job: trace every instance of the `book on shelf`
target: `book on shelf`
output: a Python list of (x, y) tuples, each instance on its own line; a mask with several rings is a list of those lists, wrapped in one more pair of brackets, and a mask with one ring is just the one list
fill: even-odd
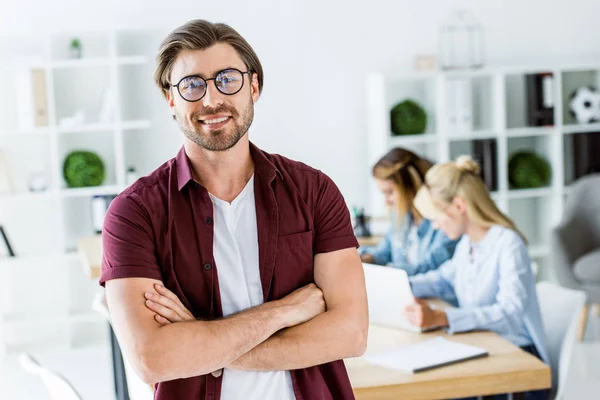
[(526, 75), (527, 101), (527, 122), (528, 126), (536, 127), (541, 126), (554, 126), (554, 78), (553, 73), (546, 73), (530, 74)]
[(574, 180), (593, 173), (600, 173), (600, 132), (596, 132), (594, 133), (588, 133), (574, 134), (570, 136), (572, 143), (573, 153), (572, 155)]
[(0, 194), (12, 193), (14, 189), (10, 177), (8, 170), (8, 166), (2, 151), (0, 148)]
[(485, 139), (481, 140), (472, 140), (472, 155), (474, 160), (478, 162), (481, 168), (481, 177), (488, 188), (489, 191), (497, 191), (498, 189), (497, 151), (497, 143), (495, 139)]
[(17, 77), (17, 84), (19, 88), (17, 98), (19, 127), (21, 131), (26, 131), (41, 127), (45, 127), (49, 125), (49, 120), (48, 105), (46, 87), (46, 72), (42, 69), (26, 69), (18, 72)]

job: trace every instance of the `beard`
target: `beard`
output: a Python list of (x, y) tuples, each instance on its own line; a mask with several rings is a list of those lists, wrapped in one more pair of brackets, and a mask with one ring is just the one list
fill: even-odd
[[(240, 114), (233, 106), (223, 104), (215, 108), (209, 108), (205, 107), (202, 112), (196, 112), (191, 115), (191, 123), (182, 115), (176, 112), (176, 120), (181, 130), (187, 138), (201, 147), (207, 150), (216, 152), (225, 151), (235, 146), (239, 141), (247, 132), (252, 123), (254, 115), (254, 111), (252, 98), (250, 98), (246, 106)], [(222, 129), (205, 131), (200, 119), (206, 116), (214, 115), (220, 113), (231, 114), (231, 121)]]

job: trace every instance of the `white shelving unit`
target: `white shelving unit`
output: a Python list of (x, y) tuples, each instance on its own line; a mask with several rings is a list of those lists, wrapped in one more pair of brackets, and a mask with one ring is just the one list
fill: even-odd
[[(436, 162), (445, 162), (470, 151), (472, 140), (491, 139), (496, 142), (497, 177), (498, 187), (493, 196), (499, 207), (510, 216), (529, 239), (531, 257), (541, 266), (540, 275), (541, 279), (553, 279), (550, 267), (552, 252), (549, 241), (551, 228), (559, 222), (562, 215), (565, 197), (574, 178), (572, 169), (573, 151), (569, 144), (573, 135), (584, 135), (600, 132), (600, 124), (576, 124), (568, 111), (569, 94), (580, 86), (600, 86), (600, 60), (566, 64), (559, 62), (540, 65), (521, 65), (493, 67), (470, 71), (445, 72), (441, 71), (396, 73), (372, 73), (367, 78), (368, 156), (367, 177), (369, 184), (368, 213), (378, 218), (388, 215), (384, 203), (370, 175), (371, 166), (392, 147), (405, 147)], [(521, 149), (533, 150), (547, 160), (552, 167), (552, 179), (549, 187), (517, 190), (509, 188), (508, 173), (508, 160), (513, 153)], [(531, 127), (526, 124), (526, 74), (553, 73), (554, 122), (553, 126)], [(473, 131), (452, 133), (447, 122), (448, 108), (446, 101), (449, 82), (457, 78), (471, 80), (473, 100)], [(397, 103), (408, 98), (415, 100), (423, 106), (429, 117), (424, 135), (392, 136), (390, 125), (390, 110)]]
[[(90, 309), (94, 295), (100, 289), (96, 281), (85, 276), (76, 247), (79, 237), (93, 235), (90, 200), (95, 195), (116, 195), (126, 188), (126, 169), (133, 164), (140, 176), (147, 174), (175, 153), (180, 144), (180, 138), (161, 136), (162, 127), (172, 125), (164, 103), (152, 80), (153, 58), (163, 33), (154, 31), (112, 30), (106, 31), (59, 33), (39, 37), (21, 38), (17, 41), (0, 38), (0, 114), (0, 148), (8, 164), (8, 172), (15, 189), (12, 193), (0, 194), (0, 225), (4, 226), (18, 257), (0, 259), (0, 270), (4, 279), (0, 285), (0, 347), (12, 351), (40, 346), (74, 346), (105, 339), (107, 328), (105, 322)], [(22, 129), (19, 118), (17, 74), (35, 69), (44, 71), (48, 121), (47, 125)], [(65, 156), (72, 150), (91, 150), (102, 158), (106, 167), (106, 179), (102, 186), (85, 188), (68, 188), (63, 178), (62, 167)], [(35, 193), (28, 191), (28, 181), (33, 174), (42, 175), (48, 183), (47, 191)], [(82, 58), (70, 59), (69, 45), (75, 36), (82, 43)], [(83, 123), (66, 125), (61, 122), (81, 111), (84, 115)], [(111, 112), (102, 112), (108, 103)]]

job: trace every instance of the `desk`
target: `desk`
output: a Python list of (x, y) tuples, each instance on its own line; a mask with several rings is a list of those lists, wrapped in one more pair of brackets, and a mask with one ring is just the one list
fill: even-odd
[[(101, 234), (83, 238), (78, 241), (78, 249), (82, 256), (84, 269), (87, 275), (92, 279), (96, 280), (101, 276), (102, 248)], [(117, 400), (129, 400), (129, 397), (124, 365), (121, 351), (115, 334), (110, 323), (108, 323), (113, 367), (113, 375), (116, 397)]]
[(438, 399), (520, 392), (551, 387), (551, 375), (550, 368), (538, 359), (494, 333), (490, 332), (475, 332), (456, 335), (449, 335), (443, 331), (436, 331), (418, 335), (394, 329), (371, 325), (369, 331), (367, 354), (376, 353), (388, 349), (408, 345), (439, 336), (458, 342), (485, 348), (489, 353), (488, 357), (464, 362), (415, 374), (409, 374), (376, 366), (367, 362), (363, 357), (344, 360), (357, 400)]

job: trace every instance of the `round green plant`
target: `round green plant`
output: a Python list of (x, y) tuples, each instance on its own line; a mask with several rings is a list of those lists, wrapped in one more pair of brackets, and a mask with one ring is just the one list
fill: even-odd
[(399, 103), (393, 107), (390, 113), (391, 127), (392, 133), (395, 135), (402, 135), (421, 134), (425, 132), (427, 121), (427, 115), (424, 109), (415, 100), (408, 99)]
[(63, 166), (63, 175), (68, 187), (72, 188), (98, 186), (104, 182), (106, 173), (104, 163), (98, 155), (89, 151), (78, 150), (69, 153), (65, 159)]
[(512, 188), (520, 189), (529, 188), (538, 188), (548, 186), (551, 180), (551, 166), (545, 159), (531, 151), (519, 151), (511, 156), (508, 164), (509, 182)]

